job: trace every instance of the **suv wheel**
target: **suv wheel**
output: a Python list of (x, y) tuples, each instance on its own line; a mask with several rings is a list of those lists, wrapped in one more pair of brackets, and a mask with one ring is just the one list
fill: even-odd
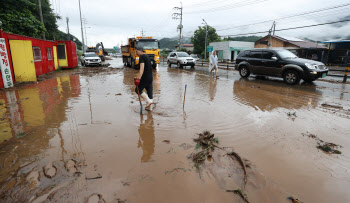
[(169, 60), (167, 62), (168, 67), (171, 67), (171, 64)]
[(285, 83), (286, 83), (290, 85), (294, 85), (298, 83), (299, 83), (300, 79), (300, 77), (298, 73), (294, 70), (287, 70), (284, 74), (284, 78), (283, 76)]
[(180, 62), (177, 62), (177, 68), (182, 68), (182, 64), (181, 66)]
[(240, 70), (239, 68), (239, 73), (241, 77), (245, 78), (249, 76), (250, 74), (250, 72), (247, 66), (241, 66)]

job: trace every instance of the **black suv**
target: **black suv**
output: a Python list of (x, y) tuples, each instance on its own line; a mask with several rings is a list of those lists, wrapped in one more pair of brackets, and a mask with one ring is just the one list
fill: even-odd
[(328, 70), (324, 64), (317, 61), (299, 58), (291, 52), (285, 49), (250, 49), (248, 50), (241, 51), (236, 60), (235, 69), (239, 71), (241, 77), (247, 77), (251, 74), (264, 75), (270, 76), (283, 77), (284, 81), (288, 84), (298, 84), (301, 78), (306, 82), (311, 82), (321, 77), (326, 77)]

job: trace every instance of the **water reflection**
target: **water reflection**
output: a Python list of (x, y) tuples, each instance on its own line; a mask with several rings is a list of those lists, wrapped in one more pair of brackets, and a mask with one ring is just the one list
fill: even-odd
[(271, 111), (277, 108), (295, 109), (299, 109), (303, 107), (309, 107), (315, 108), (322, 96), (322, 92), (316, 89), (315, 85), (303, 86), (288, 86), (283, 84), (279, 85), (273, 82), (269, 81), (242, 78), (234, 81), (233, 92), (235, 100), (245, 105), (251, 106), (257, 110), (259, 109), (263, 111)]
[(209, 86), (209, 95), (210, 101), (213, 101), (215, 97), (217, 88), (217, 79), (211, 78), (210, 77)]
[(144, 122), (144, 115), (140, 115), (140, 125), (138, 130), (139, 132), (138, 148), (141, 147), (143, 151), (142, 157), (141, 158), (141, 162), (148, 162), (151, 158), (151, 157), (154, 153), (155, 143), (155, 139), (154, 120), (151, 112), (148, 112), (147, 117), (147, 118)]
[[(80, 95), (80, 81), (78, 75), (67, 75), (43, 81), (23, 87), (17, 90), (8, 90), (0, 93), (0, 143), (13, 137), (22, 137), (32, 131), (43, 126), (50, 127), (58, 127), (58, 124), (65, 120), (65, 110), (68, 98), (72, 97), (76, 97)], [(77, 86), (72, 89), (72, 85)]]

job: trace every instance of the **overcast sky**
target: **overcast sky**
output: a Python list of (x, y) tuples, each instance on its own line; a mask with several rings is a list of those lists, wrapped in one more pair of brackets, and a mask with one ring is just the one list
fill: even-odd
[[(328, 22), (337, 21), (345, 18), (350, 19), (350, 0), (295, 0), (291, 1), (281, 0), (201, 0), (140, 0), (126, 1), (116, 0), (81, 0), (82, 15), (86, 20), (86, 25), (87, 43), (90, 47), (98, 42), (103, 42), (106, 47), (111, 48), (118, 45), (126, 43), (127, 37), (140, 36), (142, 28), (145, 36), (152, 36), (159, 39), (166, 37), (175, 37), (179, 35), (177, 28), (180, 20), (173, 20), (171, 14), (179, 11), (172, 8), (176, 7), (180, 7), (182, 1), (183, 9), (183, 29), (185, 37), (191, 37), (198, 26), (202, 26), (202, 18), (211, 26), (217, 29), (217, 33), (221, 36), (228, 35), (233, 35), (266, 31), (266, 34), (256, 34), (262, 36), (266, 35), (272, 24), (271, 20), (276, 19), (277, 24), (276, 29), (281, 29)], [(337, 25), (329, 25), (285, 31), (276, 32), (276, 35), (304, 38), (308, 38), (321, 41), (323, 40), (338, 39), (350, 35), (350, 22)], [(63, 18), (58, 22), (60, 30), (66, 32), (67, 28), (66, 21), (66, 17), (69, 17), (70, 33), (74, 35), (80, 40), (82, 39), (79, 12), (79, 0), (50, 0), (52, 7), (56, 13)], [(264, 23), (259, 22), (269, 21)]]

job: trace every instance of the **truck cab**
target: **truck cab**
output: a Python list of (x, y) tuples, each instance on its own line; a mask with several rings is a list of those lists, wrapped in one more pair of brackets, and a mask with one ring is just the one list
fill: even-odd
[(139, 69), (139, 56), (137, 56), (136, 51), (136, 47), (143, 47), (145, 54), (148, 55), (151, 61), (153, 69), (154, 67), (155, 69), (158, 63), (159, 65), (160, 61), (159, 54), (160, 56), (159, 47), (159, 41), (156, 39), (151, 38), (153, 37), (137, 37), (135, 38), (129, 38), (128, 41), (128, 45), (124, 46), (121, 47), (123, 58), (123, 62), (125, 66), (128, 66), (137, 69)]

